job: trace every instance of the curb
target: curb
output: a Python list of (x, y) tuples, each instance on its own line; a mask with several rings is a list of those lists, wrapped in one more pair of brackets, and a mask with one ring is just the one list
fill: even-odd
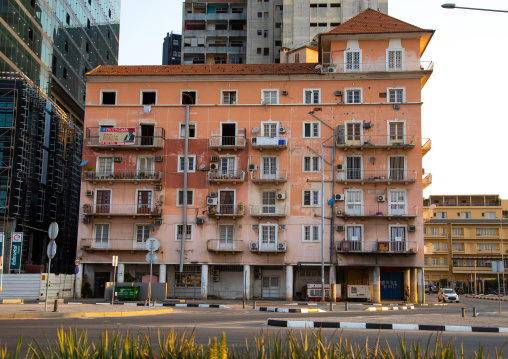
[(325, 312), (324, 310), (311, 308), (311, 309), (304, 308), (298, 309), (282, 308), (264, 307), (260, 307), (255, 310), (269, 312), (290, 313), (308, 313)]
[[(151, 302), (150, 307), (183, 307), (216, 308), (223, 308), (230, 309), (226, 306), (215, 304), (208, 304), (186, 303), (152, 303)], [(113, 305), (139, 306), (145, 307), (146, 305), (143, 303), (115, 303)], [(111, 303), (105, 303), (100, 302), (94, 304), (98, 305), (111, 305)]]
[(140, 316), (140, 315), (161, 314), (169, 313), (173, 312), (173, 309), (162, 309), (158, 310), (133, 311), (125, 312), (89, 312), (67, 313), (12, 313), (0, 314), (0, 319), (37, 319), (60, 318), (74, 318), (85, 317), (90, 318), (97, 317)]
[(338, 322), (322, 322), (300, 321), (290, 321), (271, 319), (267, 319), (267, 325), (280, 327), (295, 328), (324, 328), (347, 329), (374, 329), (378, 330), (382, 329), (395, 330), (415, 330), (438, 331), (470, 332), (508, 333), (508, 328), (488, 327), (458, 326), (450, 326), (407, 324), (388, 324), (366, 323)]
[(415, 306), (398, 306), (396, 307), (373, 307), (364, 309), (364, 311), (382, 311), (399, 310), (408, 310), (415, 309)]
[(500, 297), (502, 298), (494, 297), (478, 296), (472, 295), (466, 295), (465, 297), (467, 298), (476, 299), (491, 300), (508, 302), (508, 298), (506, 297)]

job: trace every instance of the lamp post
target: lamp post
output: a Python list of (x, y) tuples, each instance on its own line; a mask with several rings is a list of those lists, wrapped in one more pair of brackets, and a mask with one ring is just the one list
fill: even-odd
[[(501, 261), (503, 264), (503, 268), (504, 268), (504, 258), (503, 238), (502, 233), (503, 225), (502, 221), (503, 217), (501, 214), (500, 223), (500, 243), (501, 257)], [(505, 272), (504, 269), (503, 270), (502, 275), (502, 280), (503, 296), (507, 295), (506, 294), (505, 276)], [(497, 290), (501, 291), (501, 287)]]
[(464, 7), (456, 6), (456, 4), (452, 3), (444, 3), (446, 4), (442, 4), (441, 7), (447, 9), (462, 9), (475, 10), (482, 11), (499, 12), (508, 13), (508, 10), (502, 10), (490, 9), (478, 8)]

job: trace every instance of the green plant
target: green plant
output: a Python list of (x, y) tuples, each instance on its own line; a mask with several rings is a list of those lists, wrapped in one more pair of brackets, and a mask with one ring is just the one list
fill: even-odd
[(133, 276), (128, 272), (124, 274), (124, 282), (135, 282), (136, 280), (137, 279)]
[(237, 205), (239, 213), (240, 211), (240, 214), (243, 210), (244, 206), (243, 207), (243, 202), (239, 202)]
[(447, 278), (443, 278), (439, 280), (440, 286), (442, 288), (447, 287), (448, 285), (448, 280)]
[(91, 166), (89, 166), (84, 169), (87, 171), (95, 171), (95, 168)]
[(87, 298), (92, 297), (93, 295), (93, 290), (92, 292), (91, 286), (89, 282), (84, 282), (81, 293), (82, 297)]

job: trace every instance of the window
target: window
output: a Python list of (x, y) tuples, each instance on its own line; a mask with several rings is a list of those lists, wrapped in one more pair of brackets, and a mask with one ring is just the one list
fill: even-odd
[(152, 210), (152, 206), (153, 192), (152, 190), (136, 190), (137, 196), (137, 213), (145, 214), (149, 214)]
[(277, 212), (276, 202), (277, 200), (277, 192), (275, 191), (264, 191), (261, 193), (262, 197), (262, 213), (265, 214), (276, 214)]
[(277, 250), (277, 225), (273, 224), (260, 224), (259, 231), (260, 246), (260, 250)]
[(237, 104), (237, 91), (222, 91), (222, 104), (228, 104), (230, 105)]
[(156, 94), (158, 94), (154, 91), (142, 91), (141, 94), (141, 104), (144, 105), (155, 105), (156, 103)]
[(404, 190), (389, 190), (389, 213), (392, 215), (403, 215), (407, 214), (406, 191)]
[(109, 224), (96, 224), (95, 226), (95, 230), (94, 247), (97, 248), (108, 248), (109, 246), (109, 235), (110, 231), (109, 228)]
[[(196, 124), (194, 123), (189, 123), (188, 126), (189, 128), (188, 133), (188, 137), (191, 138), (196, 138)], [(180, 138), (182, 139), (185, 138), (185, 127), (186, 129), (185, 123), (180, 123), (179, 139)]]
[(430, 234), (431, 236), (435, 236), (439, 235), (439, 228), (435, 228), (434, 227), (430, 228)]
[(485, 217), (487, 219), (495, 219), (496, 217), (496, 213), (494, 212), (486, 212)]
[(175, 39), (173, 39), (173, 45), (179, 45), (179, 40)]
[(234, 179), (232, 178), (237, 178), (236, 167), (236, 158), (234, 157), (220, 157), (219, 168), (219, 172), (218, 176), (221, 178), (225, 179), (229, 178)]
[(464, 234), (464, 229), (462, 228), (454, 228), (454, 235), (457, 236), (463, 236)]
[(432, 261), (432, 265), (434, 266), (438, 266), (439, 264), (439, 258), (433, 258), (431, 259)]
[(219, 225), (219, 248), (222, 249), (233, 249), (234, 247), (234, 225)]
[(401, 226), (395, 225), (389, 227), (390, 233), (390, 242), (391, 240), (390, 247), (391, 251), (398, 252), (402, 252), (407, 251), (408, 247), (407, 246), (407, 226)]
[(102, 94), (102, 99), (101, 104), (104, 105), (116, 105), (116, 95), (117, 95), (116, 91), (102, 91), (101, 96)]
[(423, 231), (424, 235), (427, 235), (427, 227), (424, 227)]
[(447, 228), (442, 228), (442, 235), (445, 236), (447, 235)]
[(97, 178), (107, 178), (113, 175), (113, 157), (111, 156), (98, 156), (97, 159), (97, 169), (96, 174), (95, 174)]
[[(181, 189), (180, 188), (177, 192), (177, 206), (183, 206), (184, 198), (184, 191)], [(187, 206), (192, 206), (194, 205), (193, 201), (194, 197), (194, 191), (192, 190), (188, 190), (187, 193)]]
[(362, 171), (362, 157), (360, 156), (346, 156), (346, 179), (351, 180), (357, 179), (361, 179), (363, 178)]
[[(194, 155), (190, 155), (192, 156), (188, 156), (188, 171), (191, 172), (195, 172), (195, 162), (196, 156)], [(185, 160), (184, 156), (178, 156), (178, 172), (184, 172), (185, 166), (185, 164), (184, 160)]]
[(441, 219), (446, 219), (447, 217), (447, 212), (437, 212), (436, 214), (436, 218)]
[(268, 18), (269, 16), (269, 12), (264, 12), (264, 18)]
[(320, 158), (317, 156), (304, 156), (303, 159), (303, 171), (306, 172), (319, 172), (320, 170)]
[(346, 123), (346, 143), (350, 145), (356, 145), (361, 144), (362, 128), (362, 123), (358, 122), (349, 122), (351, 123)]
[(352, 72), (361, 71), (361, 50), (356, 50), (352, 51), (346, 51), (345, 54), (345, 71), (348, 72)]
[(363, 215), (363, 194), (362, 190), (345, 190), (345, 208), (346, 214), (351, 215)]
[(304, 92), (304, 103), (307, 104), (316, 104), (320, 103), (320, 90), (318, 89), (305, 89)]
[(275, 180), (279, 178), (278, 173), (278, 158), (274, 156), (264, 156), (262, 157), (261, 158), (261, 179), (270, 179)]
[(144, 244), (149, 237), (150, 239), (150, 225), (136, 225), (136, 239), (137, 247), (142, 248), (144, 248)]
[(495, 251), (496, 249), (496, 244), (494, 243), (478, 243), (478, 251)]
[(275, 24), (275, 28), (281, 28), (281, 23), (280, 22), (276, 22)]
[(137, 168), (139, 173), (137, 174), (141, 177), (142, 176), (153, 176), (155, 175), (154, 166), (155, 168), (154, 157), (152, 156), (139, 156), (137, 159)]
[(197, 94), (197, 92), (195, 91), (182, 91), (181, 94), (181, 104), (188, 105), (186, 104), (193, 105), (191, 104), (196, 104)]
[(302, 232), (303, 236), (302, 240), (305, 242), (319, 242), (320, 240), (320, 226), (316, 225), (303, 225), (302, 228)]
[(264, 38), (268, 38), (268, 30), (264, 30), (263, 33)]
[(405, 156), (389, 156), (389, 171), (388, 176), (390, 180), (399, 181), (406, 179), (405, 172)]
[(477, 228), (476, 232), (477, 236), (495, 236), (496, 234), (496, 229), (494, 228)]
[(316, 122), (311, 122), (313, 123), (305, 123), (303, 124), (304, 128), (303, 138), (319, 138), (320, 136), (320, 123)]
[(262, 49), (261, 48), (257, 48), (256, 53), (256, 54), (261, 55), (262, 51)]
[(262, 18), (262, 12), (258, 12), (258, 18)]
[(265, 47), (263, 50), (263, 56), (269, 56), (269, 48)]
[(460, 215), (461, 219), (470, 219), (471, 217), (471, 212), (460, 212)]
[(262, 36), (262, 30), (257, 30), (257, 34), (258, 36)]
[(319, 207), (320, 205), (320, 191), (318, 190), (303, 190), (303, 206), (306, 207)]
[(443, 251), (447, 251), (448, 250), (447, 246), (447, 242), (443, 242), (442, 245), (442, 249)]
[(278, 104), (278, 90), (262, 90), (262, 104)]
[(462, 243), (454, 243), (453, 248), (454, 251), (464, 251), (464, 244)]
[[(346, 240), (349, 241), (362, 241), (363, 239), (362, 230), (362, 226), (360, 225), (349, 225), (347, 226), (346, 227)], [(355, 249), (359, 249), (361, 248), (357, 248)]]
[(278, 123), (276, 122), (265, 122), (263, 123), (262, 124), (262, 136), (265, 137), (269, 137), (273, 138), (278, 136)]
[(448, 265), (447, 260), (447, 258), (443, 258), (443, 265), (446, 266)]
[(433, 243), (434, 251), (439, 251), (439, 243)]
[(349, 90), (346, 90), (346, 103), (350, 104), (357, 103), (362, 103), (362, 90), (360, 89), (353, 89)]
[[(295, 53), (294, 62), (296, 63), (300, 63), (300, 55), (298, 52), (296, 55)], [(305, 101), (306, 101), (307, 101), (306, 94), (305, 95)], [(308, 100), (311, 101), (311, 99)], [(306, 103), (307, 103), (307, 102), (304, 102)], [(311, 103), (310, 101), (309, 103)]]
[(182, 224), (177, 224), (176, 227), (176, 239), (177, 241), (181, 241), (184, 236), (185, 235), (185, 240), (188, 241), (192, 240), (192, 225), (188, 224), (186, 225), (186, 229), (184, 232), (184, 225)]
[(404, 89), (400, 88), (389, 88), (388, 91), (388, 102), (391, 103), (401, 103), (405, 102), (404, 99)]
[(403, 69), (403, 51), (404, 50), (401, 49), (397, 50), (387, 50), (387, 70), (390, 71), (402, 71)]

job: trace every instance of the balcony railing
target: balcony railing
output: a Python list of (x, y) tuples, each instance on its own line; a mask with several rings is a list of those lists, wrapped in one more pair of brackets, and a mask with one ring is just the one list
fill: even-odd
[(423, 189), (424, 189), (428, 187), (428, 186), (432, 184), (432, 174), (428, 174), (422, 179)]
[(160, 217), (161, 213), (161, 209), (159, 206), (148, 204), (83, 204), (83, 212), (85, 216), (104, 216), (108, 217), (115, 216), (131, 216), (136, 217), (140, 216), (151, 217)]
[(422, 157), (426, 155), (431, 149), (431, 147), (432, 141), (429, 139), (422, 139)]
[(230, 182), (234, 183), (239, 182), (244, 182), (245, 176), (245, 172), (237, 170), (212, 170), (208, 172), (208, 181), (220, 183), (221, 182)]
[[(392, 65), (392, 66), (386, 61), (382, 62), (369, 62), (348, 64), (342, 63), (323, 63), (321, 70), (322, 73), (332, 73), (336, 72), (339, 73), (362, 72), (389, 72), (412, 71), (433, 71), (433, 61), (404, 61), (400, 66)], [(328, 54), (324, 54), (325, 58), (330, 56)]]
[(210, 149), (216, 149), (220, 151), (223, 149), (227, 149), (240, 150), (245, 148), (246, 142), (246, 138), (243, 136), (213, 136), (209, 138)]
[(251, 252), (262, 253), (285, 253), (287, 249), (287, 243), (285, 242), (280, 241), (276, 243), (262, 243), (262, 241), (250, 241), (249, 244), (249, 248)]
[(221, 217), (231, 217), (229, 218), (244, 217), (244, 206), (240, 204), (220, 204), (216, 206), (208, 206), (207, 214), (210, 216)]
[(416, 135), (368, 135), (364, 134), (360, 135), (354, 135), (346, 134), (340, 130), (336, 138), (336, 146), (343, 149), (354, 148), (362, 149), (371, 148), (388, 148), (386, 149), (395, 148), (406, 149), (415, 147), (416, 141)]
[(146, 246), (144, 241), (137, 241), (132, 239), (128, 239), (122, 238), (123, 239), (113, 238), (104, 239), (88, 238), (82, 238), (80, 244), (81, 249), (87, 251), (102, 251), (106, 252), (113, 251), (129, 251), (132, 253), (139, 251), (146, 252)]
[(109, 171), (84, 171), (84, 178), (86, 181), (97, 182), (105, 181), (134, 182), (160, 182), (162, 178), (162, 171), (146, 171), (124, 170), (113, 170)]
[(250, 215), (254, 217), (286, 217), (287, 207), (284, 205), (251, 205), (250, 208)]
[(418, 241), (352, 241), (342, 240), (336, 242), (336, 251), (342, 253), (354, 253), (369, 254), (367, 253), (376, 254), (394, 254), (398, 253), (403, 254), (414, 254), (418, 252)]
[(287, 172), (286, 170), (264, 171), (254, 170), (256, 171), (251, 171), (251, 181), (255, 183), (260, 183), (269, 182), (273, 183), (286, 182), (287, 180)]
[(402, 168), (369, 170), (364, 170), (353, 168), (344, 170), (339, 170), (337, 173), (337, 182), (345, 182), (346, 184), (349, 182), (362, 182), (360, 183), (370, 182), (397, 183), (401, 182), (403, 183), (416, 182), (417, 172), (416, 170), (406, 170)]
[(223, 252), (233, 253), (232, 254), (241, 252), (245, 251), (244, 250), (243, 240), (230, 240), (212, 239), (208, 239), (207, 242), (207, 250), (210, 252), (220, 253)]
[(251, 140), (252, 148), (261, 150), (265, 149), (274, 149), (278, 150), (287, 148), (288, 138), (285, 136), (269, 137), (261, 136), (256, 137), (252, 137)]
[(88, 127), (86, 130), (86, 138), (85, 142), (87, 146), (97, 150), (102, 148), (115, 149), (148, 149), (156, 150), (164, 148), (165, 132), (164, 128), (160, 127), (155, 128), (155, 134), (150, 136), (136, 135), (134, 141), (127, 144), (123, 142), (116, 143), (114, 142), (107, 142), (101, 141), (99, 134), (101, 128), (97, 127)]
[(336, 207), (337, 216), (346, 218), (351, 217), (385, 217), (390, 218), (395, 217), (406, 218), (417, 217), (418, 213), (418, 206), (410, 206), (402, 204), (387, 204), (381, 202), (380, 204), (376, 205), (348, 204), (341, 204)]

